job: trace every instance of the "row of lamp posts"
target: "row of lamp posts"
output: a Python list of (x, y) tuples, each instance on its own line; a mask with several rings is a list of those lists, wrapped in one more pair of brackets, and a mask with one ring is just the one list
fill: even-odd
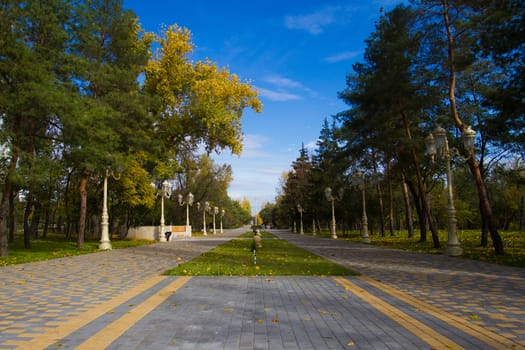
[[(462, 251), (457, 234), (457, 222), (453, 194), (453, 184), (450, 160), (454, 156), (459, 156), (459, 151), (455, 148), (449, 148), (446, 130), (439, 125), (434, 131), (425, 138), (427, 150), (433, 161), (436, 157), (445, 161), (446, 166), (448, 202), (447, 214), (448, 220), (448, 236), (446, 254), (450, 256), (462, 256)], [(106, 169), (103, 187), (103, 203), (101, 229), (101, 237), (99, 249), (104, 250), (112, 249), (109, 234), (109, 219), (107, 207), (107, 183), (110, 175), (117, 180), (121, 177), (110, 169)], [(353, 175), (352, 180), (362, 191), (362, 219), (361, 242), (370, 243), (368, 232), (368, 220), (366, 212), (365, 174), (359, 171)], [(164, 179), (158, 193), (161, 197), (161, 211), (159, 240), (166, 243), (166, 238), (164, 234), (165, 223), (164, 212), (164, 197), (171, 197), (173, 185)], [(339, 192), (339, 196), (334, 196), (331, 187), (326, 187), (325, 192), (325, 197), (331, 204), (332, 215), (330, 232), (332, 238), (337, 239), (334, 201), (342, 199), (342, 188)], [(463, 145), (469, 156), (463, 159), (468, 161), (473, 153), (476, 133), (469, 125), (462, 133)], [(220, 212), (218, 207), (211, 208), (210, 203), (206, 201), (202, 209), (203, 213), (203, 234), (207, 236), (206, 225), (206, 212), (213, 214), (213, 234), (217, 233), (215, 217)], [(185, 199), (182, 194), (178, 194), (178, 201), (180, 206), (186, 205), (186, 232), (190, 231), (189, 207), (193, 205), (194, 197), (190, 191)], [(297, 209), (300, 215), (300, 234), (304, 234), (302, 217), (304, 210), (299, 203)], [(222, 220), (225, 213), (224, 208), (220, 213), (220, 233), (224, 233)], [(197, 210), (200, 211), (201, 203), (197, 201)], [(151, 183), (152, 187), (156, 189), (155, 183)], [(296, 231), (294, 220), (294, 232)]]
[[(342, 200), (343, 190), (341, 187), (337, 196), (334, 195), (331, 187), (325, 187), (325, 196), (328, 201), (331, 202), (331, 217), (330, 234), (332, 239), (337, 239), (336, 227), (335, 210), (335, 200)], [(297, 210), (300, 215), (300, 234), (304, 234), (303, 225), (303, 215), (304, 209), (299, 203), (297, 206)], [(366, 236), (368, 237), (368, 230), (365, 206), (365, 203), (363, 202), (363, 236), (366, 232)], [(295, 225), (295, 219), (292, 225), (294, 225), (293, 232), (296, 232)], [(314, 235), (315, 233), (315, 222), (313, 225)], [(363, 192), (364, 190), (364, 182), (363, 184)], [(364, 191), (363, 193), (363, 199), (364, 201)], [(368, 238), (368, 243), (370, 242)]]
[[(225, 214), (225, 210), (223, 209), (219, 211), (219, 208), (215, 206), (212, 208), (209, 202), (207, 200), (204, 204), (202, 211), (203, 211), (203, 235), (207, 235), (206, 224), (206, 212), (212, 215), (213, 229), (213, 234), (216, 234), (216, 215), (220, 214), (220, 233), (223, 233), (223, 218)], [(193, 205), (194, 201), (194, 196), (190, 191), (185, 200), (182, 194), (178, 194), (178, 202), (180, 206), (186, 205), (186, 232), (189, 232), (191, 229), (190, 225), (189, 212), (189, 207)], [(197, 201), (197, 210), (200, 211), (201, 203)]]
[[(363, 213), (362, 217), (361, 238), (361, 243), (370, 243), (370, 239), (368, 233), (368, 220), (366, 212), (366, 205), (365, 182), (365, 174), (359, 171), (353, 176), (353, 182), (361, 189), (362, 193), (362, 203)], [(331, 208), (332, 214), (330, 232), (331, 238), (337, 239), (336, 227), (335, 210), (335, 200), (342, 200), (343, 190), (341, 187), (337, 196), (334, 195), (332, 190), (329, 186), (325, 190), (325, 196), (328, 201), (331, 202)]]
[[(223, 209), (219, 211), (219, 208), (215, 206), (212, 208), (209, 202), (207, 200), (202, 207), (203, 217), (203, 235), (207, 235), (206, 220), (206, 214), (207, 212), (212, 215), (212, 229), (213, 229), (212, 233), (216, 235), (216, 215), (220, 214), (220, 233), (223, 233), (223, 218), (225, 214), (225, 210)], [(197, 201), (197, 210), (200, 211), (201, 209), (201, 203)]]
[(185, 200), (184, 199), (182, 194), (178, 194), (178, 202), (180, 206), (186, 205), (186, 232), (191, 232), (191, 229), (189, 217), (189, 207), (193, 205), (194, 199), (194, 195), (190, 192), (189, 192)]
[[(433, 161), (436, 158), (444, 160), (446, 167), (447, 183), (448, 205), (447, 211), (448, 223), (448, 233), (447, 246), (445, 254), (451, 256), (458, 256), (462, 255), (462, 249), (457, 234), (457, 222), (453, 194), (453, 182), (450, 162), (452, 157), (461, 155), (456, 148), (449, 148), (446, 129), (438, 126), (433, 132), (425, 138), (427, 152), (431, 157)], [(368, 232), (368, 220), (366, 211), (365, 174), (358, 170), (352, 177), (352, 182), (362, 191), (362, 215), (361, 238), (361, 243), (370, 243), (370, 238)], [(332, 214), (330, 232), (331, 238), (337, 239), (335, 214), (335, 207), (334, 202), (341, 199), (342, 195), (341, 188), (338, 196), (334, 196), (331, 187), (325, 188), (325, 197), (331, 204)], [(462, 133), (463, 145), (468, 154), (463, 160), (467, 161), (472, 157), (476, 132), (468, 126)], [(300, 233), (303, 234), (303, 228), (302, 215), (304, 210), (299, 203), (297, 209), (300, 215)], [(295, 231), (295, 220), (294, 222), (294, 233)]]
[[(101, 219), (101, 238), (99, 246), (99, 249), (104, 250), (111, 250), (112, 248), (109, 235), (109, 218), (107, 206), (107, 195), (108, 179), (111, 175), (115, 180), (120, 180), (120, 173), (115, 173), (109, 168), (107, 168), (105, 173), (103, 185), (103, 205)], [(153, 181), (150, 185), (156, 191), (156, 195), (161, 197), (161, 215), (159, 229), (159, 242), (167, 242), (164, 232), (165, 228), (164, 203), (164, 197), (168, 198), (172, 196), (173, 184), (165, 179), (160, 185), (159, 189)], [(185, 199), (182, 194), (178, 194), (178, 202), (180, 206), (186, 205), (186, 233), (191, 231), (189, 215), (189, 207), (193, 205), (194, 200), (194, 196), (190, 191)], [(215, 221), (215, 217), (219, 212), (219, 207), (214, 207), (211, 209), (209, 202), (205, 202), (205, 206), (203, 212), (203, 234), (206, 235), (206, 228), (205, 215), (206, 211), (210, 212), (213, 216), (213, 234), (216, 234)], [(220, 211), (220, 233), (223, 233), (223, 216), (226, 214), (224, 209)], [(200, 203), (197, 203), (197, 207), (200, 208)]]

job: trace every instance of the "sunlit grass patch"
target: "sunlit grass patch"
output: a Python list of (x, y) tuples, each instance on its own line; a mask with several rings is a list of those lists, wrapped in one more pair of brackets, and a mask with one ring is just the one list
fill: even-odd
[[(8, 257), (0, 257), (0, 266), (4, 266), (59, 258), (92, 253), (99, 251), (98, 247), (100, 243), (98, 240), (94, 240), (86, 241), (83, 248), (78, 249), (75, 242), (69, 242), (59, 239), (54, 238), (42, 239), (35, 239), (31, 240), (31, 249), (25, 249), (22, 238), (18, 238), (14, 243), (9, 243)], [(125, 248), (154, 243), (153, 241), (137, 240), (112, 240), (111, 243), (113, 249)]]
[(265, 232), (262, 232), (262, 247), (256, 250), (257, 263), (255, 265), (251, 248), (251, 233), (239, 237), (223, 244), (210, 251), (203, 254), (194, 259), (166, 272), (167, 275), (216, 276), (251, 276), (255, 275), (276, 276), (288, 276), (292, 275), (307, 276), (353, 275), (357, 273), (316, 255)]
[[(504, 244), (505, 255), (495, 255), (493, 246), (489, 235), (489, 243), (487, 247), (480, 246), (480, 230), (458, 230), (458, 236), (463, 252), (462, 257), (474, 260), (478, 260), (510, 266), (525, 267), (525, 232), (513, 231), (501, 231), (499, 232)], [(371, 244), (393, 248), (435, 254), (444, 254), (446, 247), (448, 234), (446, 230), (439, 230), (440, 248), (438, 249), (434, 248), (430, 231), (427, 233), (427, 242), (419, 242), (419, 231), (416, 230), (414, 237), (410, 238), (408, 236), (407, 231), (396, 231), (393, 237), (387, 232), (385, 238), (378, 234), (370, 235), (371, 240)], [(359, 242), (361, 238), (359, 230), (348, 231), (344, 234), (338, 233), (340, 239), (346, 239)]]

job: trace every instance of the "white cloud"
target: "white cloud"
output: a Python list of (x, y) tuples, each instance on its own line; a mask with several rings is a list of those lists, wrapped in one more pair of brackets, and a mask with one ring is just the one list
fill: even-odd
[(298, 100), (302, 99), (302, 97), (298, 95), (285, 91), (275, 91), (263, 88), (258, 87), (257, 90), (258, 90), (261, 97), (266, 98), (273, 101), (281, 101), (279, 102), (285, 101)]
[(244, 140), (244, 145), (245, 149), (253, 149), (262, 148), (264, 145), (268, 140), (268, 138), (262, 135), (254, 134), (246, 134)]
[(290, 167), (292, 159), (289, 154), (279, 153), (274, 153), (270, 154), (262, 150), (267, 147), (266, 143), (272, 141), (265, 136), (257, 134), (250, 134), (245, 136), (245, 149), (240, 157), (228, 155), (213, 156), (218, 163), (226, 163), (232, 165), (233, 171), (233, 178), (228, 189), (228, 193), (231, 198), (240, 200), (247, 197), (250, 202), (252, 207), (252, 213), (254, 214), (260, 210), (263, 203), (275, 201), (276, 191), (279, 185), (279, 180), (284, 170)]
[(300, 88), (304, 89), (304, 87), (300, 82), (294, 81), (290, 79), (276, 75), (272, 75), (274, 76), (268, 76), (262, 79), (262, 81), (266, 82), (279, 87), (286, 88)]
[(316, 35), (322, 33), (324, 27), (334, 22), (333, 11), (331, 10), (325, 10), (305, 15), (291, 16), (285, 16), (285, 24), (287, 28), (292, 29), (304, 30), (312, 34)]
[(305, 144), (305, 148), (310, 152), (313, 152), (316, 148), (317, 150), (317, 142), (320, 140), (318, 139), (311, 141)]
[(244, 158), (268, 158), (272, 156), (269, 152), (263, 151), (268, 140), (265, 136), (254, 134), (247, 134), (244, 136), (243, 147), (243, 151), (241, 155)]
[[(328, 26), (339, 25), (343, 25), (351, 22), (356, 12), (359, 8), (359, 5), (349, 3), (351, 4), (344, 4), (333, 6), (323, 6), (322, 4), (320, 9), (311, 13), (299, 15), (291, 15), (285, 17), (285, 26), (290, 29), (304, 30), (311, 34), (316, 35), (323, 33)], [(396, 0), (381, 0), (384, 1), (398, 1)]]
[(346, 51), (327, 57), (324, 59), (326, 62), (333, 63), (339, 62), (351, 59), (357, 57), (362, 52), (356, 51)]
[(285, 101), (302, 100), (305, 92), (312, 97), (318, 97), (317, 93), (304, 85), (300, 82), (284, 77), (277, 75), (269, 75), (262, 78), (261, 82), (271, 85), (271, 88), (267, 88), (257, 87), (261, 96), (273, 101)]

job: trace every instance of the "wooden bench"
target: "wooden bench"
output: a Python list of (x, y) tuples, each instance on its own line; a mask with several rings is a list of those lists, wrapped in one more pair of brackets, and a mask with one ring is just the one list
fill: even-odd
[(170, 237), (168, 240), (168, 241), (174, 238), (179, 237), (177, 238), (182, 238), (186, 237), (187, 234), (185, 225), (175, 225), (173, 226), (169, 226), (167, 227), (171, 229), (170, 233)]
[(177, 225), (175, 226), (171, 226), (171, 230), (172, 234), (174, 232), (186, 232), (186, 226), (181, 225)]

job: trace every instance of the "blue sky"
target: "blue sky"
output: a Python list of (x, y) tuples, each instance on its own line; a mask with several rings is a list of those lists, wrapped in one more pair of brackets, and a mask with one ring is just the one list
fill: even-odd
[(196, 47), (192, 59), (197, 60), (208, 58), (220, 66), (227, 66), (231, 72), (250, 82), (259, 92), (260, 98), (264, 105), (263, 113), (257, 114), (247, 109), (243, 117), (244, 150), (240, 157), (232, 156), (227, 152), (213, 157), (217, 163), (231, 164), (234, 178), (228, 190), (230, 197), (236, 199), (249, 198), (253, 210), (255, 214), (265, 202), (274, 202), (282, 173), (290, 170), (292, 162), (297, 158), (302, 144), (313, 150), (324, 120), (348, 108), (336, 95), (345, 88), (345, 76), (352, 71), (352, 64), (361, 61), (365, 45), (364, 41), (374, 29), (374, 25), (380, 15), (380, 9), (389, 10), (401, 0), (326, 0), (254, 0), (232, 1), (194, 0), (190, 1), (168, 0), (124, 0), (124, 6), (135, 11), (144, 29), (151, 32), (159, 32), (161, 25), (177, 25), (188, 28), (192, 33), (192, 41)]

